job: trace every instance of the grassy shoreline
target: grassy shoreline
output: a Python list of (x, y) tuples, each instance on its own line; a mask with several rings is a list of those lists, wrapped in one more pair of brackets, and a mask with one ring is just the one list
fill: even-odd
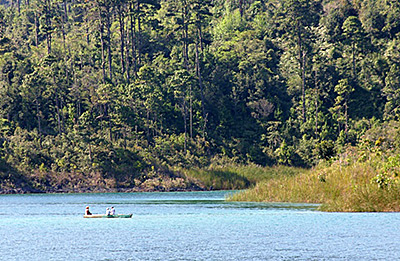
[(206, 188), (218, 190), (229, 190), (246, 189), (254, 187), (260, 182), (274, 179), (280, 177), (287, 177), (294, 176), (302, 172), (303, 169), (294, 167), (280, 166), (264, 167), (254, 164), (243, 165), (233, 164), (225, 164), (221, 165), (211, 166), (207, 168), (199, 169), (181, 169), (177, 170), (186, 180), (196, 180), (202, 183)]
[[(0, 189), (0, 193), (4, 194), (43, 193), (121, 192), (177, 191), (226, 190), (242, 190), (241, 192), (230, 195), (226, 200), (233, 201), (273, 202), (316, 203), (321, 204), (319, 210), (323, 211), (346, 212), (387, 212), (400, 211), (400, 179), (397, 174), (400, 170), (400, 156), (383, 156), (379, 153), (371, 154), (368, 160), (360, 161), (357, 152), (330, 163), (322, 163), (312, 169), (306, 169), (283, 166), (263, 167), (255, 164), (239, 165), (233, 163), (218, 165), (212, 165), (207, 168), (199, 169), (174, 169), (171, 176), (148, 176), (139, 186), (127, 187), (119, 187), (113, 183), (101, 182), (100, 178), (94, 183), (89, 180), (83, 181), (82, 177), (74, 177), (77, 178), (57, 187), (56, 184), (64, 182), (54, 181), (46, 186), (35, 186), (33, 190), (29, 189), (27, 181), (11, 184), (7, 192)], [(48, 176), (43, 179), (49, 182)], [(91, 177), (92, 181), (97, 179)]]
[(275, 202), (310, 203), (317, 203), (321, 204), (318, 210), (333, 212), (396, 212), (400, 211), (400, 183), (397, 177), (391, 174), (386, 176), (386, 181), (378, 178), (383, 177), (380, 173), (381, 169), (381, 162), (378, 157), (367, 162), (356, 162), (350, 163), (337, 162), (328, 166), (319, 166), (313, 169), (307, 170), (303, 170), (300, 174), (292, 176), (278, 176), (273, 179), (259, 182), (252, 188), (230, 196), (227, 200), (234, 201)]
[(273, 179), (279, 176), (294, 176), (301, 172), (302, 169), (284, 166), (263, 167), (255, 164), (241, 165), (230, 163), (212, 165), (206, 168), (193, 168), (189, 169), (177, 168), (166, 173), (148, 173), (144, 175), (142, 180), (136, 179), (128, 183), (126, 182), (122, 183), (110, 178), (105, 178), (99, 173), (86, 174), (80, 173), (51, 173), (39, 172), (28, 175), (23, 175), (16, 172), (3, 173), (4, 178), (0, 182), (0, 194), (50, 193), (66, 193), (129, 192), (170, 191), (192, 191), (215, 190), (243, 190), (253, 187), (260, 182)]

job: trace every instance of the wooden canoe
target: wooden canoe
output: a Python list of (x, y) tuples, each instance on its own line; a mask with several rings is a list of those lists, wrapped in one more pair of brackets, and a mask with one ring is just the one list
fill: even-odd
[(82, 217), (87, 218), (131, 218), (132, 216), (132, 214), (117, 214), (113, 215), (99, 214), (94, 214), (90, 215), (85, 215)]

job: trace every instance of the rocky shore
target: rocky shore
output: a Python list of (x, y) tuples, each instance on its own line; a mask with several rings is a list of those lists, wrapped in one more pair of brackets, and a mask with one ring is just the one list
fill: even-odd
[(122, 193), (145, 192), (174, 192), (197, 191), (205, 191), (209, 189), (199, 187), (185, 188), (186, 189), (180, 188), (162, 188), (164, 187), (150, 189), (150, 188), (146, 189), (136, 187), (132, 188), (87, 188), (65, 189), (53, 189), (51, 188), (46, 190), (42, 190), (31, 188), (0, 188), (0, 194), (35, 194), (44, 193), (42, 194), (51, 193)]
[(24, 177), (19, 177), (19, 179), (15, 178), (11, 179), (6, 179), (0, 180), (0, 194), (21, 194), (44, 193), (113, 193), (120, 192), (124, 193), (137, 192), (155, 192), (184, 191), (202, 191), (210, 189), (200, 182), (196, 181), (189, 181), (182, 178), (158, 178), (148, 179), (141, 182), (137, 181), (135, 186), (127, 186), (122, 183), (120, 187), (116, 182), (111, 182), (108, 180), (79, 180), (64, 180), (59, 183), (50, 182), (47, 180), (40, 182), (36, 179), (29, 180)]

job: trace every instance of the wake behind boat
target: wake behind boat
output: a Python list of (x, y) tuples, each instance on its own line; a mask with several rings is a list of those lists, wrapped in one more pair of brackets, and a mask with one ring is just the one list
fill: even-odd
[(101, 214), (93, 214), (89, 215), (85, 215), (82, 217), (87, 218), (131, 218), (132, 216), (132, 214), (117, 214), (113, 215)]

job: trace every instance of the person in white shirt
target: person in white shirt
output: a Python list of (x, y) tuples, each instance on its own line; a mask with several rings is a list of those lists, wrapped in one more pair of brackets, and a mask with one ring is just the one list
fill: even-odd
[(110, 209), (108, 208), (106, 208), (106, 215), (110, 215)]
[(85, 215), (92, 215), (92, 214), (89, 209), (89, 206), (86, 206), (85, 213)]
[(111, 207), (110, 211), (110, 215), (115, 215), (115, 208), (113, 207)]

